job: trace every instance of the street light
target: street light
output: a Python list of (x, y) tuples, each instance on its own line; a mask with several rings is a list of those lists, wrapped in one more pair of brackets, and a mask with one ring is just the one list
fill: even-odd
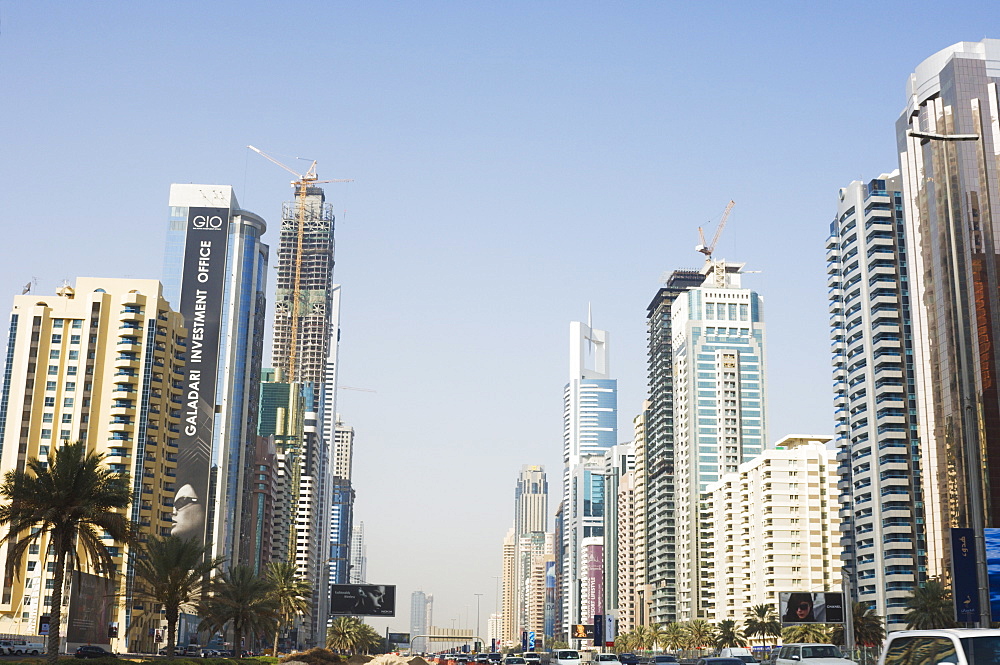
[(477, 616), (476, 631), (476, 635), (479, 636), (480, 634), (480, 599), (483, 594), (481, 593), (475, 593), (477, 600)]

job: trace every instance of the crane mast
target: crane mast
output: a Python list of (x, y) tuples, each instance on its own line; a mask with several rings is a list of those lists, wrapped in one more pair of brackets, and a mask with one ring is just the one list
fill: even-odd
[(309, 186), (324, 183), (353, 182), (353, 179), (318, 180), (316, 172), (317, 161), (313, 159), (306, 173), (300, 174), (266, 153), (251, 145), (247, 147), (296, 177), (290, 184), (296, 189), (295, 199), (297, 206), (297, 234), (292, 289), (292, 304), (289, 325), (289, 345), (286, 381), (292, 382), (296, 379), (297, 359), (297, 349), (299, 334), (300, 315), (302, 263), (306, 216), (306, 199)]

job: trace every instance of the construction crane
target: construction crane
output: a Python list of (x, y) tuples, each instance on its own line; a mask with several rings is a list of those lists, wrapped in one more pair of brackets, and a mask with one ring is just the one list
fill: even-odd
[(305, 223), (306, 197), (309, 186), (324, 183), (353, 182), (353, 179), (343, 179), (319, 180), (316, 173), (317, 161), (313, 160), (308, 170), (304, 174), (300, 174), (266, 153), (251, 145), (247, 147), (278, 166), (294, 175), (296, 179), (290, 182), (296, 191), (297, 209), (297, 236), (293, 286), (293, 295), (290, 330), (287, 376), (287, 381), (291, 382), (295, 380), (297, 356), (297, 344), (299, 328), (299, 308), (301, 297), (301, 277), (302, 257)]
[(698, 226), (698, 231), (700, 240), (700, 244), (695, 247), (696, 251), (703, 253), (706, 257), (706, 261), (711, 261), (712, 255), (724, 229), (730, 213), (735, 204), (734, 200), (730, 200), (721, 218), (710, 244), (706, 244), (705, 238), (702, 227)]

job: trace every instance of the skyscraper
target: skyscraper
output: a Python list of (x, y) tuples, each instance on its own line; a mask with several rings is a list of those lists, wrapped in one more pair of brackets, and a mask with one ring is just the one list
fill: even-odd
[(898, 171), (866, 182), (855, 181), (840, 190), (836, 217), (831, 224), (827, 247), (835, 415), (841, 494), (842, 559), (854, 599), (874, 605), (875, 613), (885, 617), (889, 630), (906, 628), (906, 601), (915, 585), (928, 579), (923, 486), (928, 479), (921, 471), (921, 444), (917, 429), (917, 401), (913, 352), (910, 250), (904, 227), (901, 181)]
[(543, 532), (547, 531), (548, 487), (546, 475), (543, 467), (539, 466), (523, 465), (515, 489), (515, 531), (518, 536), (533, 532)]
[(637, 535), (644, 544), (644, 561), (637, 564), (638, 584), (644, 603), (649, 603), (652, 621), (665, 624), (677, 621), (676, 555), (675, 532), (676, 528), (674, 398), (673, 336), (671, 309), (676, 298), (688, 289), (700, 286), (706, 277), (700, 271), (678, 270), (671, 274), (665, 286), (659, 289), (647, 308), (648, 382), (649, 400), (644, 413), (644, 444), (642, 452), (637, 449), (636, 468), (643, 471), (641, 478), (645, 483), (638, 497), (637, 509), (644, 512), (635, 519), (641, 530)]
[(702, 269), (704, 284), (679, 294), (671, 307), (673, 341), (675, 501), (676, 513), (677, 614), (679, 620), (705, 619), (715, 608), (715, 590), (702, 584), (703, 563), (709, 559), (713, 536), (706, 526), (710, 518), (703, 510), (702, 493), (724, 473), (736, 471), (739, 464), (763, 452), (766, 423), (764, 408), (765, 376), (765, 346), (761, 296), (741, 286), (742, 265), (709, 259)]
[[(564, 423), (563, 446), (564, 476), (562, 502), (564, 507), (562, 555), (564, 559), (562, 573), (563, 630), (570, 624), (591, 622), (596, 599), (604, 597), (589, 585), (584, 598), (584, 582), (595, 583), (603, 564), (597, 559), (602, 556), (604, 528), (604, 453), (617, 443), (617, 381), (610, 376), (608, 333), (579, 322), (571, 322), (570, 327), (570, 369), (569, 380), (564, 389)], [(557, 638), (569, 641), (569, 634)]]
[(410, 621), (411, 649), (415, 651), (428, 652), (430, 643), (427, 638), (416, 638), (420, 635), (428, 635), (432, 620), (433, 596), (420, 591), (415, 591), (411, 594)]
[(367, 576), (366, 572), (367, 560), (367, 555), (364, 532), (364, 521), (355, 524), (352, 530), (351, 543), (351, 559), (349, 584), (363, 584), (367, 583)]
[[(921, 502), (925, 510), (927, 575), (938, 575), (949, 568), (948, 528), (967, 527), (981, 533), (983, 526), (1000, 526), (1000, 492), (988, 491), (1000, 476), (1000, 360), (995, 349), (1000, 348), (1000, 281), (997, 274), (997, 231), (1000, 227), (1000, 193), (997, 186), (999, 138), (996, 127), (1000, 117), (997, 86), (1000, 81), (1000, 40), (986, 39), (981, 42), (960, 42), (936, 53), (917, 66), (907, 82), (907, 104), (896, 125), (909, 263), (912, 329), (915, 388), (923, 482), (919, 495), (897, 495), (892, 500)], [(980, 604), (988, 607), (988, 593), (980, 591)], [(979, 557), (985, 557), (983, 542), (976, 538)]]
[(330, 582), (334, 584), (346, 584), (350, 582), (351, 574), (351, 536), (353, 524), (353, 510), (355, 494), (351, 481), (354, 439), (354, 429), (341, 421), (338, 413), (333, 438), (331, 483), (333, 489), (331, 503), (329, 560)]
[[(328, 617), (330, 574), (336, 574), (338, 582), (347, 583), (349, 574), (350, 504), (354, 499), (348, 478), (334, 479), (332, 472), (335, 434), (328, 424), (335, 422), (337, 339), (339, 335), (339, 288), (333, 284), (334, 254), (334, 215), (322, 188), (308, 185), (292, 202), (283, 204), (277, 261), (278, 265), (272, 357), (277, 380), (308, 385), (314, 400), (306, 419), (306, 426), (313, 428), (316, 450), (306, 450), (298, 470), (298, 507), (295, 522), (297, 545), (295, 562), (301, 574), (313, 584), (312, 610), (308, 616), (307, 642), (318, 644), (323, 641)], [(335, 494), (339, 500), (348, 499), (346, 521), (338, 522), (337, 552), (331, 548), (331, 520)], [(344, 517), (345, 505), (338, 503), (337, 516)]]
[(250, 553), (256, 551), (252, 544), (253, 495), (251, 487), (254, 468), (259, 385), (265, 314), (265, 291), (268, 248), (260, 239), (266, 228), (263, 218), (240, 208), (231, 186), (172, 184), (169, 197), (170, 209), (164, 268), (164, 295), (183, 316), (191, 338), (187, 360), (179, 386), (185, 403), (181, 411), (177, 480), (178, 496), (208, 507), (191, 527), (176, 525), (173, 534), (204, 537), (215, 555), (226, 557), (231, 563), (251, 564)]
[[(110, 470), (128, 474), (133, 493), (126, 514), (144, 538), (203, 523), (198, 514), (205, 506), (177, 499), (179, 423), (183, 423), (180, 382), (186, 360), (193, 347), (180, 314), (171, 309), (157, 280), (92, 278), (79, 278), (74, 286), (62, 286), (55, 295), (21, 295), (14, 298), (0, 400), (0, 474), (17, 469), (24, 470), (27, 458), (35, 458), (46, 464), (52, 453), (67, 442), (84, 441), (88, 452), (104, 453)], [(130, 544), (105, 540), (119, 573), (113, 583), (85, 571), (66, 575), (68, 610), (63, 619), (68, 643), (108, 643), (110, 628), (117, 628), (114, 650), (144, 651), (155, 648), (150, 631), (160, 626), (158, 616), (149, 605), (133, 596), (134, 559)], [(11, 622), (10, 632), (28, 635), (41, 634), (41, 617), (49, 611), (55, 566), (46, 554), (50, 544), (44, 538), (17, 560), (8, 558), (6, 545), (0, 548), (6, 563), (0, 610)], [(82, 584), (93, 592), (121, 599), (120, 603), (105, 603), (101, 611), (77, 603)]]

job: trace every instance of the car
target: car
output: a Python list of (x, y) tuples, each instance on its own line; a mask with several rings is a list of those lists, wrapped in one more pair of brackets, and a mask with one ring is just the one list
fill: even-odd
[(695, 665), (743, 665), (743, 661), (741, 659), (734, 657), (711, 657), (699, 659)]
[(855, 665), (853, 661), (843, 657), (838, 647), (831, 644), (809, 643), (799, 643), (782, 645), (773, 659), (774, 665)]
[(600, 653), (596, 655), (594, 662), (598, 663), (621, 664), (617, 654), (611, 653)]
[(902, 665), (918, 662), (918, 656), (925, 663), (933, 663), (957, 665), (970, 665), (997, 662), (996, 654), (1000, 653), (1000, 630), (996, 629), (970, 628), (966, 629), (937, 629), (900, 631), (888, 633), (877, 665)]
[(74, 654), (75, 658), (96, 658), (109, 657), (114, 658), (118, 656), (115, 653), (108, 651), (101, 647), (89, 645), (85, 645), (77, 648)]
[(636, 654), (632, 653), (622, 653), (618, 655), (618, 660), (624, 665), (638, 665), (640, 662), (640, 658)]
[(476, 654), (474, 658), (474, 662), (479, 663), (488, 663), (490, 662), (489, 658), (489, 654), (483, 653), (479, 653), (481, 654)]
[(679, 662), (677, 657), (671, 654), (660, 654), (654, 656), (650, 662), (653, 665), (674, 665)]
[(503, 661), (503, 665), (526, 665), (526, 660), (521, 656), (507, 656)]
[(531, 651), (521, 654), (527, 664), (528, 665), (540, 665), (541, 661), (541, 656), (536, 652), (529, 652)]
[(500, 665), (503, 659), (503, 655), (498, 652), (492, 652), (488, 654), (488, 662), (492, 663), (496, 665)]
[(557, 650), (552, 661), (552, 665), (581, 665), (581, 657), (579, 652), (575, 650)]

